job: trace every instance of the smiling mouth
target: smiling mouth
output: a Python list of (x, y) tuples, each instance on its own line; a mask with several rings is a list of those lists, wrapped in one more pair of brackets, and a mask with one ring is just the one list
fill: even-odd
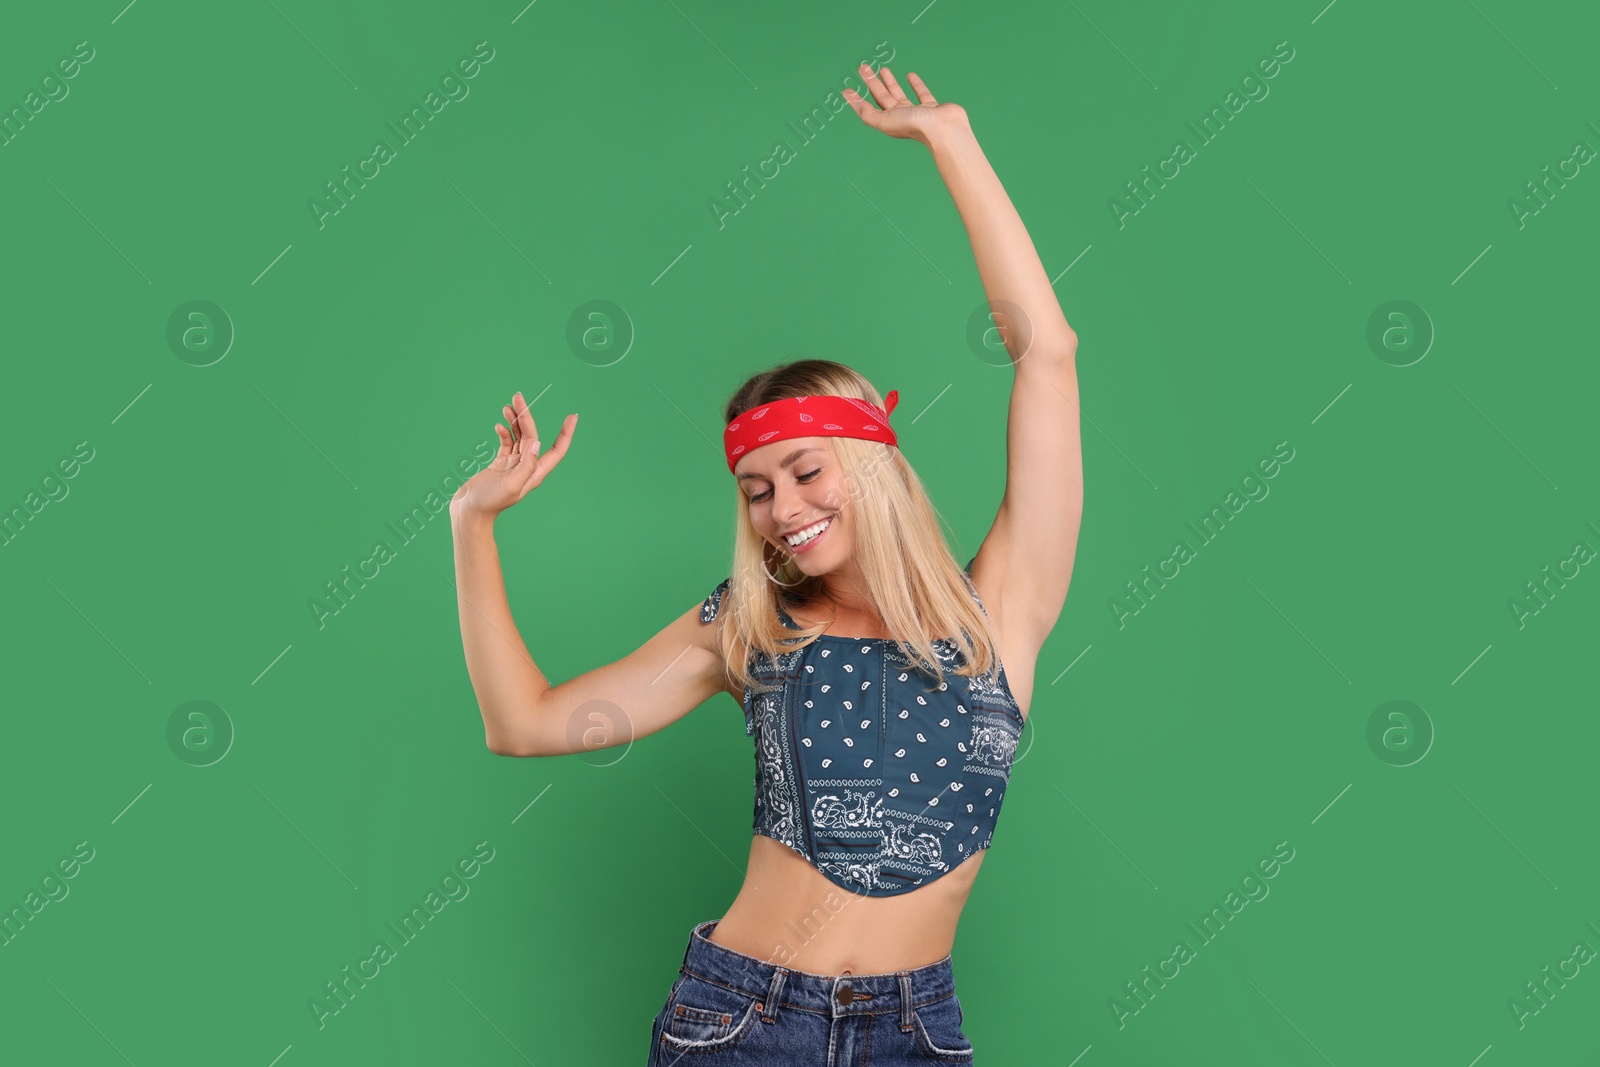
[(793, 553), (798, 554), (807, 550), (818, 542), (831, 528), (834, 518), (829, 518), (806, 528), (802, 533), (810, 535), (798, 541), (794, 541), (787, 537), (782, 538), (784, 543)]

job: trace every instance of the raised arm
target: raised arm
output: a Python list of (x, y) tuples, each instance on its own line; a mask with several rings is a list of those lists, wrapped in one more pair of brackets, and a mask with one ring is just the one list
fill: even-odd
[(500, 755), (521, 757), (562, 755), (618, 746), (660, 731), (728, 687), (714, 627), (702, 623), (700, 601), (628, 655), (552, 686), (527, 652), (510, 612), (490, 520), (452, 514), (459, 616), (468, 671), (483, 719), (487, 748)]
[(531, 658), (512, 618), (493, 534), (494, 517), (538, 486), (565, 453), (578, 419), (570, 415), (551, 450), (541, 454), (534, 422), (519, 392), (503, 412), (516, 431), (497, 425), (502, 447), (493, 462), (459, 489), (450, 503), (459, 622), (468, 671), (484, 723), (486, 744), (494, 753), (510, 756), (551, 756), (616, 746), (660, 730), (706, 701), (728, 685), (714, 629), (701, 623), (698, 603), (628, 656), (553, 686)]
[(895, 137), (915, 140), (928, 147), (966, 227), (984, 290), (1015, 370), (1007, 429), (1007, 481), (997, 517), (972, 566), (974, 581), (990, 590), (1003, 626), (1022, 646), (1036, 652), (1058, 620), (1068, 592), (1082, 512), (1083, 488), (1075, 333), (1067, 322), (1024, 224), (977, 142), (964, 107), (937, 101), (917, 74), (907, 75), (919, 101), (912, 104), (887, 66), (875, 74), (864, 63), (861, 73), (877, 107), (847, 89), (844, 96), (868, 126)]

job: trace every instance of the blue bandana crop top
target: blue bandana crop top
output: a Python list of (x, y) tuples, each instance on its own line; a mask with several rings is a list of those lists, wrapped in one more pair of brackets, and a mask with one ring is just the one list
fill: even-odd
[[(832, 882), (858, 895), (889, 896), (907, 892), (937, 879), (991, 842), (1024, 721), (1001, 664), (996, 685), (989, 677), (968, 678), (951, 672), (965, 662), (958, 644), (945, 638), (932, 641), (946, 680), (939, 685), (926, 665), (913, 666), (892, 640), (822, 635), (806, 646), (773, 658), (753, 651), (750, 667), (763, 692), (749, 686), (744, 693), (746, 732), (755, 738), (754, 831), (791, 847)], [(713, 622), (731, 579), (723, 581), (703, 602), (701, 620)], [(791, 630), (802, 628), (779, 606), (780, 621)], [(967, 585), (981, 609), (982, 603), (969, 579)]]

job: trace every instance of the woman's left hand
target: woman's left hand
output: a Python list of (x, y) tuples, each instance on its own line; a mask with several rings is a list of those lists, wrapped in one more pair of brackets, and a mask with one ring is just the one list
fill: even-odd
[(910, 100), (888, 67), (884, 66), (875, 75), (867, 62), (860, 66), (861, 76), (878, 106), (874, 107), (851, 89), (844, 89), (844, 98), (867, 125), (892, 137), (914, 139), (926, 144), (942, 130), (955, 127), (969, 128), (966, 112), (959, 104), (938, 102), (919, 76), (912, 71), (907, 77), (919, 100), (916, 104)]

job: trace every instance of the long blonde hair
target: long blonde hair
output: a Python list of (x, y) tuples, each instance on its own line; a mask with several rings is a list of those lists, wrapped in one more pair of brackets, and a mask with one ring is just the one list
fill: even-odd
[[(913, 663), (924, 662), (942, 685), (945, 675), (932, 641), (939, 638), (954, 645), (962, 655), (954, 673), (971, 677), (993, 673), (999, 662), (985, 615), (969, 590), (964, 572), (941, 536), (936, 512), (918, 476), (897, 447), (857, 438), (824, 437), (842, 467), (857, 537), (853, 552), (866, 582), (865, 596), (878, 608), (901, 653)], [(749, 661), (755, 652), (770, 658), (810, 645), (826, 624), (791, 631), (776, 614), (785, 590), (807, 601), (825, 588), (822, 579), (804, 574), (751, 525), (747, 495), (735, 484), (736, 511), (732, 573), (719, 613), (719, 639), (732, 685), (742, 691), (753, 684)], [(881, 407), (884, 401), (868, 380), (849, 366), (828, 360), (803, 359), (757, 373), (737, 389), (725, 405), (724, 426), (750, 407), (798, 395), (833, 395), (856, 398)]]

